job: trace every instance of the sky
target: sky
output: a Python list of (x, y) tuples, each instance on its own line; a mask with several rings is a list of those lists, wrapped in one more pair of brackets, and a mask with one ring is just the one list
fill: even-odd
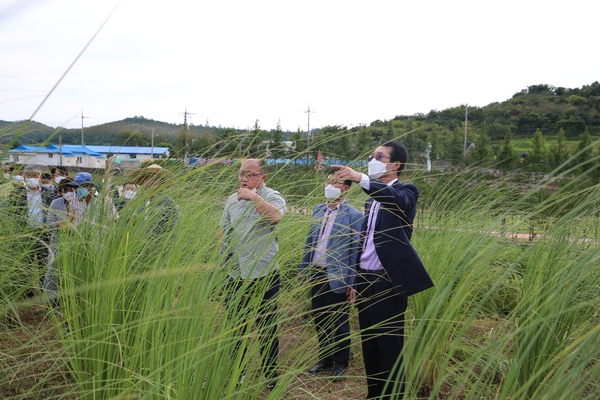
[(190, 124), (243, 128), (253, 127), (257, 119), (261, 129), (273, 130), (279, 122), (283, 130), (312, 129), (330, 125), (355, 126), (400, 116), (465, 105), (482, 107), (490, 103), (504, 101), (528, 86), (539, 84), (576, 88), (600, 80), (597, 20), (600, 4), (589, 0), (562, 2), (540, 1), (467, 1), (241, 0), (1, 0), (0, 5), (0, 120), (11, 121), (31, 119), (53, 127), (79, 128), (138, 116), (181, 125), (186, 109)]

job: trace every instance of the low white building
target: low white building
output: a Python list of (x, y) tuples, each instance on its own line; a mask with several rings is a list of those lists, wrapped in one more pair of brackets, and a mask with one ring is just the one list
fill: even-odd
[(32, 164), (43, 166), (61, 166), (81, 168), (96, 168), (100, 169), (105, 167), (107, 158), (100, 153), (92, 151), (84, 146), (62, 145), (64, 146), (51, 145), (44, 147), (22, 145), (8, 151), (8, 161), (17, 164), (25, 165)]
[(96, 146), (64, 145), (60, 146), (52, 144), (46, 147), (42, 147), (22, 145), (8, 151), (8, 162), (25, 165), (32, 164), (43, 166), (61, 166), (77, 168), (89, 168), (100, 169), (105, 168), (108, 158), (116, 156), (117, 160), (122, 158), (127, 160), (136, 159), (141, 161), (147, 159), (170, 156), (168, 147), (146, 147), (124, 146)]

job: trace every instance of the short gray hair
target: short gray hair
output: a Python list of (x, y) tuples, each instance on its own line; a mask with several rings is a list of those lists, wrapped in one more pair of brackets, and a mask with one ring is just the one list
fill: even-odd
[(37, 165), (26, 165), (23, 170), (24, 175), (25, 174), (30, 173), (34, 173), (41, 174), (42, 171), (41, 170)]

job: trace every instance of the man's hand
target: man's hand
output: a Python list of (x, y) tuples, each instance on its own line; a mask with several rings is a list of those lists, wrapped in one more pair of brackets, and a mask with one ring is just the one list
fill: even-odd
[(238, 201), (241, 200), (245, 200), (249, 201), (253, 200), (257, 195), (258, 197), (257, 193), (247, 188), (241, 188), (236, 190)]
[(359, 183), (362, 177), (362, 173), (356, 171), (351, 168), (346, 166), (336, 165), (331, 165), (331, 169), (338, 169), (335, 173), (335, 177), (341, 179), (346, 180), (350, 180), (355, 183)]
[(355, 289), (351, 287), (347, 287), (346, 292), (347, 297), (349, 302), (353, 305), (355, 304), (355, 303), (357, 292)]

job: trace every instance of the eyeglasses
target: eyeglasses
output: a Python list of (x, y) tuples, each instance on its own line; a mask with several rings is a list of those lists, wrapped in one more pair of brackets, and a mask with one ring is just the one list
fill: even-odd
[(371, 155), (368, 157), (368, 161), (372, 161), (374, 159), (378, 161), (382, 161), (382, 159), (386, 158), (390, 160), (391, 160), (391, 157), (387, 156), (382, 153), (377, 153), (373, 155)]
[(243, 174), (245, 173), (239, 173), (238, 176), (241, 179), (248, 178), (246, 179), (250, 179), (264, 175), (262, 174), (253, 173), (249, 173)]

